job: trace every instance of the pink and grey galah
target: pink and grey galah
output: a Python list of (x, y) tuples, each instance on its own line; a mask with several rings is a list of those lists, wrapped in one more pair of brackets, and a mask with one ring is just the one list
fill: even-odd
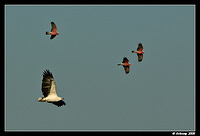
[(50, 39), (52, 39), (57, 35), (59, 35), (59, 33), (55, 31), (57, 31), (57, 28), (54, 22), (51, 22), (51, 27), (52, 25), (51, 32), (46, 32), (46, 35), (51, 35)]
[(137, 53), (139, 63), (140, 62), (141, 62), (143, 58), (144, 51), (143, 50), (143, 46), (140, 42), (138, 45), (137, 51), (132, 51), (132, 53)]
[(131, 64), (127, 62), (129, 62), (129, 60), (125, 57), (124, 56), (122, 63), (118, 64), (120, 66), (121, 64), (124, 68), (126, 74), (128, 74), (129, 73)]

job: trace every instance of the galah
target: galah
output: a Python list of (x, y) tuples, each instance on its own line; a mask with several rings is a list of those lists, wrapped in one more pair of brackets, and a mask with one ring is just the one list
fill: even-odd
[(51, 35), (50, 39), (52, 39), (57, 35), (59, 35), (59, 33), (55, 31), (57, 31), (57, 28), (54, 22), (51, 22), (51, 27), (52, 25), (51, 32), (46, 32), (46, 35)]
[(140, 62), (141, 62), (143, 58), (144, 51), (141, 50), (143, 50), (143, 46), (140, 42), (138, 45), (137, 51), (132, 51), (132, 53), (137, 53), (139, 63)]
[(121, 64), (124, 68), (126, 74), (128, 74), (129, 73), (131, 64), (127, 62), (129, 62), (129, 60), (125, 57), (124, 56), (122, 63), (118, 64), (120, 66)]

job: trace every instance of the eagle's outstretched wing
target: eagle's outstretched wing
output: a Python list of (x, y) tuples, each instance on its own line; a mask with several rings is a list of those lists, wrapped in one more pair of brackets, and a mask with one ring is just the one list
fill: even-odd
[(50, 94), (52, 94), (57, 95), (56, 91), (56, 87), (54, 79), (52, 73), (48, 70), (44, 71), (43, 74), (42, 86), (42, 90), (44, 97), (46, 97)]
[(59, 107), (67, 104), (62, 100), (55, 102), (50, 102)]

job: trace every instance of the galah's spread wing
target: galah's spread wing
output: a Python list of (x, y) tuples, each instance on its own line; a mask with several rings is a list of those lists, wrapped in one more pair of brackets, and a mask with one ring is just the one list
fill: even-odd
[(57, 35), (51, 35), (50, 39), (52, 39)]
[[(51, 22), (51, 27), (52, 25), (51, 32), (56, 32), (57, 30), (57, 28), (54, 22)], [(53, 38), (52, 37), (52, 39), (53, 39)]]
[(124, 56), (122, 63), (128, 63), (130, 61), (125, 57)]
[(128, 74), (130, 70), (130, 67), (128, 66), (123, 66), (126, 74)]
[(137, 51), (142, 51), (143, 49), (143, 47), (141, 43), (139, 43), (138, 46)]
[(143, 54), (137, 54), (138, 56), (138, 61), (141, 62), (143, 58)]

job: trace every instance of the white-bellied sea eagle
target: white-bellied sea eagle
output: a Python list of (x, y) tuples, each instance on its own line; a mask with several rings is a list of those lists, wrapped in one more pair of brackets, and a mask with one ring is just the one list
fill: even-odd
[(65, 102), (62, 100), (65, 98), (58, 97), (56, 91), (56, 86), (52, 73), (48, 70), (44, 71), (43, 74), (42, 87), (41, 89), (44, 96), (45, 97), (40, 97), (38, 98), (38, 102), (45, 102), (52, 103), (58, 106), (59, 107), (65, 105)]

